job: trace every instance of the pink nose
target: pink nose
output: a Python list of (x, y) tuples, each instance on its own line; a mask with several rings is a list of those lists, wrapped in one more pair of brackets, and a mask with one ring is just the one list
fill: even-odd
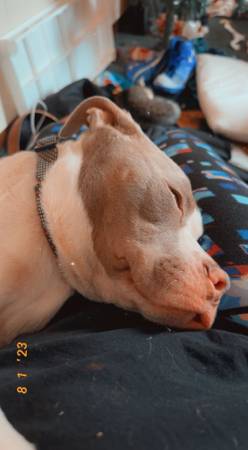
[(209, 307), (204, 308), (204, 311), (193, 315), (187, 324), (185, 328), (196, 329), (207, 329), (211, 327), (214, 321), (218, 304), (221, 298), (224, 293), (230, 286), (230, 282), (228, 277), (226, 273), (216, 264), (210, 260), (211, 261), (204, 262), (204, 265), (203, 265), (207, 289), (205, 298)]
[(207, 298), (211, 303), (216, 304), (218, 303), (222, 295), (230, 286), (230, 283), (228, 275), (216, 264), (211, 263), (204, 264), (205, 272), (206, 274), (209, 282), (209, 286)]

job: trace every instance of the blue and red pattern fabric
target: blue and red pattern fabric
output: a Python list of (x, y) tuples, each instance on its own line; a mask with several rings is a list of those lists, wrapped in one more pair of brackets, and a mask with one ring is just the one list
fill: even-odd
[(240, 325), (248, 328), (248, 187), (218, 154), (213, 147), (207, 144), (189, 132), (175, 128), (166, 131), (155, 141), (163, 151), (175, 161), (190, 178), (194, 195), (202, 214), (204, 225), (204, 233), (200, 240), (201, 245), (207, 253), (213, 257), (216, 261), (228, 274), (231, 280), (231, 288), (222, 298), (219, 308), (219, 314), (229, 319), (236, 322)]

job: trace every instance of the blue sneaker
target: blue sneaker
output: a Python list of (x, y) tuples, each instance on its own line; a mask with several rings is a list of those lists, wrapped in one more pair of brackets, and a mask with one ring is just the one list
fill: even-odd
[(189, 78), (196, 65), (196, 59), (194, 47), (192, 41), (183, 39), (178, 37), (175, 37), (170, 40), (169, 48), (164, 57), (165, 61), (164, 64), (165, 66), (163, 72), (156, 76), (153, 82), (153, 86), (156, 91), (168, 94), (180, 94), (184, 89)]
[(126, 74), (127, 78), (135, 84), (141, 81), (145, 84), (149, 83), (156, 75), (158, 73), (157, 68), (163, 56), (163, 52), (161, 53), (162, 52), (152, 55), (148, 60), (144, 61), (134, 62), (130, 62), (127, 66), (126, 70)]

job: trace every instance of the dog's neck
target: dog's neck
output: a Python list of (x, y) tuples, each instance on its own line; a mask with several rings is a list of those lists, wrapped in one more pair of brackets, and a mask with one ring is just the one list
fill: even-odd
[(52, 251), (56, 257), (58, 256), (56, 247), (54, 243), (48, 227), (46, 216), (42, 203), (41, 198), (42, 184), (50, 167), (54, 164), (58, 157), (57, 138), (53, 136), (39, 140), (34, 149), (37, 154), (36, 178), (35, 193), (37, 210), (40, 220), (42, 228)]
[[(40, 219), (41, 225), (50, 247), (52, 251), (56, 258), (58, 257), (58, 252), (50, 231), (45, 211), (42, 200), (42, 193), (43, 183), (46, 177), (49, 170), (57, 160), (59, 155), (61, 158), (66, 151), (66, 147), (59, 144), (59, 137), (52, 135), (39, 140), (35, 145), (34, 150), (37, 154), (36, 179), (35, 192), (37, 211)], [(70, 142), (70, 150), (72, 144)], [(58, 146), (61, 150), (59, 152)]]
[(83, 161), (82, 143), (83, 137), (78, 141), (70, 141), (58, 145), (58, 158), (49, 169), (42, 184), (41, 199), (47, 222), (48, 228), (57, 252), (58, 265), (69, 285), (79, 292), (82, 292), (82, 279), (86, 284), (83, 288), (84, 294), (87, 293), (89, 297), (93, 297), (90, 291), (92, 287), (88, 281), (91, 275), (87, 273), (91, 265), (90, 263), (92, 247), (92, 239), (91, 234), (92, 230), (82, 199), (78, 186), (79, 175)]

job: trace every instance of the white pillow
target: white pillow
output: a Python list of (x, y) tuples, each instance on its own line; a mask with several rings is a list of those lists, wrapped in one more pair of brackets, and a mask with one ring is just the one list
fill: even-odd
[(198, 96), (201, 108), (205, 116), (209, 126), (214, 132), (219, 133), (233, 140), (244, 142), (248, 142), (248, 63), (243, 61), (227, 57), (208, 54), (203, 54), (198, 56), (197, 73), (197, 84)]

